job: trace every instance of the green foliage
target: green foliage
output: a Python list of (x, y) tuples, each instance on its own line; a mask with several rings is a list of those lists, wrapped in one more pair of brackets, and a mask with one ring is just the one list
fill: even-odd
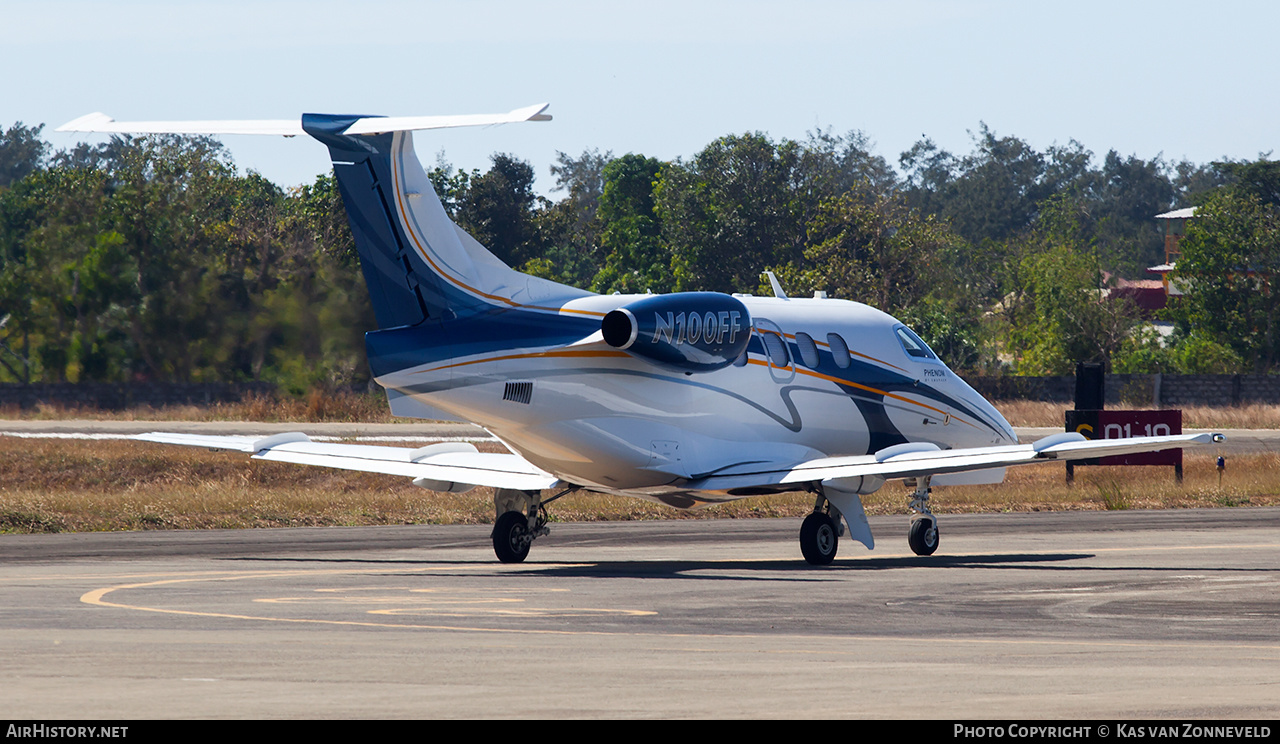
[(599, 201), (597, 216), (601, 226), (600, 244), (607, 257), (605, 263), (592, 280), (592, 289), (599, 292), (643, 293), (671, 291), (675, 281), (671, 267), (672, 255), (661, 235), (661, 224), (655, 210), (654, 189), (664, 165), (655, 159), (629, 154), (609, 162), (603, 171), (604, 186)]
[(671, 267), (677, 290), (752, 291), (757, 287), (762, 269), (803, 263), (808, 242), (807, 227), (817, 215), (824, 200), (837, 197), (859, 183), (871, 182), (878, 191), (890, 188), (897, 181), (885, 161), (867, 151), (865, 137), (856, 132), (841, 138), (818, 132), (805, 143), (787, 140), (776, 143), (760, 132), (720, 138), (699, 152), (690, 163), (678, 161), (661, 170), (655, 194), (655, 211), (659, 218), (662, 239), (671, 251)]
[(1233, 192), (1242, 197), (1250, 198), (1262, 204), (1280, 207), (1280, 161), (1269, 160), (1266, 155), (1255, 161), (1228, 161), (1215, 163), (1214, 167), (1221, 173)]
[(1013, 286), (1003, 305), (1011, 350), (1016, 354), (1018, 374), (1069, 374), (1077, 361), (1110, 363), (1112, 357), (1123, 348), (1138, 320), (1137, 310), (1130, 302), (1109, 297), (1099, 261), (1079, 203), (1064, 197), (1046, 203), (1033, 231), (1026, 237), (1016, 271), (1011, 272)]
[(18, 122), (5, 131), (0, 131), (0, 188), (7, 187), (41, 167), (47, 157), (48, 145), (39, 137), (44, 125), (28, 127)]
[[(551, 172), (563, 197), (554, 202), (534, 195), (532, 167), (508, 155), (495, 155), (487, 173), (457, 171), (440, 155), (429, 177), (447, 213), (504, 261), (534, 275), (601, 292), (768, 291), (759, 274), (771, 266), (793, 297), (817, 291), (869, 303), (902, 318), (957, 370), (992, 370), (1012, 356), (1019, 372), (1065, 372), (1078, 360), (1109, 360), (1114, 372), (1271, 370), (1277, 362), (1275, 275), (1280, 168), (1271, 160), (1196, 165), (1108, 153), (1099, 166), (1078, 142), (1037, 151), (1018, 137), (998, 136), (983, 124), (968, 154), (952, 155), (925, 138), (901, 156), (901, 177), (858, 131), (839, 136), (821, 130), (798, 142), (754, 133), (719, 138), (687, 161), (664, 163), (640, 154), (559, 153)], [(0, 133), (0, 380), (271, 380), (292, 391), (366, 380), (362, 333), (375, 325), (337, 183), (330, 174), (287, 193), (255, 173), (240, 174), (218, 142), (203, 137), (123, 137), (54, 153), (40, 138), (41, 128), (16, 124)], [(1171, 346), (1136, 328), (1134, 307), (1108, 299), (1102, 270), (1131, 275), (1164, 257), (1153, 215), (1192, 200), (1204, 203), (1200, 218), (1190, 222), (1176, 279), (1189, 293), (1170, 313), (1180, 328)]]
[[(8, 318), (0, 329), (0, 378), (27, 381), (75, 381), (276, 379), (288, 369), (300, 369), (315, 377), (364, 378), (362, 320), (370, 315), (362, 282), (352, 266), (352, 242), (332, 179), (328, 177), (288, 195), (254, 172), (240, 177), (218, 143), (202, 138), (152, 137), (137, 139), (116, 137), (106, 146), (56, 155), (53, 167), (36, 169), (0, 193), (0, 304)], [(331, 333), (314, 333), (319, 325), (332, 326)]]
[(1246, 371), (1245, 361), (1228, 346), (1198, 334), (1193, 334), (1175, 347), (1173, 351), (1176, 372), (1187, 374), (1234, 374)]
[(523, 271), (573, 286), (589, 288), (600, 269), (606, 251), (600, 244), (602, 225), (597, 213), (599, 202), (605, 187), (604, 171), (611, 159), (611, 153), (600, 154), (598, 150), (587, 149), (577, 159), (559, 151), (551, 170), (556, 180), (555, 190), (567, 192), (566, 198), (554, 203), (542, 202), (535, 216), (538, 244), (544, 247), (542, 255), (527, 262)]
[(492, 156), (492, 168), (484, 174), (471, 179), (465, 191), (458, 199), (455, 218), (459, 225), (509, 266), (518, 266), (540, 254), (542, 246), (538, 245), (534, 211), (537, 200), (532, 188), (534, 180), (533, 168), (528, 163), (506, 154), (499, 153)]
[(732, 292), (750, 291), (756, 287), (760, 271), (767, 266), (788, 263), (801, 257), (803, 249), (804, 221), (792, 188), (800, 158), (800, 146), (791, 140), (776, 144), (761, 132), (720, 138), (701, 151), (688, 165), (679, 161), (663, 169), (655, 195), (657, 209), (662, 225), (662, 236), (672, 252), (672, 267), (676, 291), (697, 290)]
[(1097, 242), (1101, 261), (1111, 272), (1126, 276), (1140, 276), (1146, 267), (1163, 263), (1165, 259), (1163, 238), (1153, 217), (1169, 209), (1175, 198), (1174, 186), (1167, 176), (1167, 168), (1159, 158), (1147, 161), (1131, 156), (1123, 158), (1113, 150), (1107, 153), (1090, 198), (1091, 229)]
[(1182, 253), (1172, 278), (1186, 294), (1171, 312), (1175, 319), (1204, 338), (1224, 344), (1249, 368), (1261, 372), (1272, 369), (1280, 357), (1280, 299), (1277, 295), (1276, 277), (1280, 267), (1280, 207), (1262, 202), (1245, 190), (1228, 189), (1216, 192), (1200, 207), (1180, 243)]
[(1015, 137), (999, 137), (983, 123), (974, 138), (975, 150), (969, 156), (958, 158), (940, 149), (929, 138), (922, 139), (901, 156), (900, 162), (905, 172), (908, 197), (912, 206), (947, 219), (958, 233), (971, 243), (1008, 240), (1031, 227), (1038, 215), (1042, 202), (1057, 194), (1082, 189), (1094, 176), (1089, 167), (1091, 154), (1074, 140), (1064, 147), (1051, 147), (1044, 153), (1037, 152), (1024, 141)]
[(465, 171), (456, 171), (450, 163), (445, 159), (443, 150), (437, 154), (437, 165), (428, 172), (428, 177), (447, 215), (452, 219), (457, 219), (457, 214), (461, 203), (465, 200), (472, 181), (480, 177), (479, 170), (474, 170), (469, 173)]
[(825, 290), (830, 296), (861, 301), (891, 313), (913, 306), (927, 294), (934, 284), (935, 257), (957, 238), (937, 219), (912, 212), (899, 196), (875, 193), (864, 185), (839, 196), (822, 200), (808, 226), (807, 234), (809, 241), (801, 259), (779, 269), (795, 293)]
[(1178, 359), (1173, 349), (1164, 345), (1158, 332), (1149, 327), (1138, 329), (1127, 338), (1112, 357), (1112, 372), (1122, 374), (1146, 374), (1179, 372)]

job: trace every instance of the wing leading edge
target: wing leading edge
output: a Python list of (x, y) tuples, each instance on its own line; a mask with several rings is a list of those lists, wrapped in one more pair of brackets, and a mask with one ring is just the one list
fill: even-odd
[(531, 491), (553, 488), (561, 481), (514, 454), (482, 453), (468, 443), (445, 443), (416, 448), (313, 442), (303, 433), (286, 433), (263, 438), (244, 436), (222, 436), (153, 432), (129, 438), (159, 443), (231, 450), (250, 453), (254, 459), (395, 475), (413, 478), (416, 484), (436, 491), (461, 491), (472, 485)]
[(1206, 433), (1105, 440), (1088, 440), (1079, 433), (1057, 434), (1026, 444), (943, 450), (932, 444), (916, 443), (891, 447), (871, 455), (821, 458), (787, 466), (770, 466), (723, 472), (688, 483), (690, 489), (716, 491), (753, 487), (794, 485), (838, 479), (869, 477), (884, 479), (910, 478), (966, 472), (1053, 461), (1068, 461), (1155, 451), (1225, 441), (1224, 434)]
[[(894, 446), (871, 455), (820, 458), (794, 464), (762, 463), (721, 471), (715, 475), (688, 481), (684, 487), (691, 491), (712, 491), (792, 485), (868, 477), (883, 480), (969, 472), (1054, 461), (1067, 461), (1137, 453), (1226, 441), (1220, 432), (1106, 440), (1088, 440), (1078, 433), (1061, 433), (1026, 444), (943, 450), (928, 442)], [(288, 433), (265, 437), (206, 435), (154, 432), (129, 438), (160, 443), (249, 452), (254, 459), (388, 474), (414, 478), (416, 483), (432, 490), (451, 491), (474, 485), (530, 491), (553, 488), (564, 483), (515, 454), (483, 453), (467, 443), (447, 443), (415, 448), (313, 442), (303, 433)]]

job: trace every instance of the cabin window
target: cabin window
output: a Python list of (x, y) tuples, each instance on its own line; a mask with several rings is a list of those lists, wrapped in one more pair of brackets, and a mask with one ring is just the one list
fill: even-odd
[(848, 368), (851, 363), (851, 356), (847, 345), (843, 338), (838, 334), (834, 333), (827, 334), (827, 341), (832, 353), (836, 365), (841, 369)]
[(815, 369), (819, 366), (819, 356), (817, 347), (812, 337), (805, 333), (801, 332), (796, 332), (795, 337), (797, 346), (801, 359), (805, 366)]
[(762, 338), (767, 352), (774, 366), (780, 368), (785, 368), (789, 366), (790, 362), (788, 350), (780, 334), (766, 331), (761, 333)]

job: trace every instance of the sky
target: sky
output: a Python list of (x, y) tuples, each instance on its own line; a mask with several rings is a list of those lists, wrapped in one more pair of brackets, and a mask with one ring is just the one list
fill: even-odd
[[(304, 112), (409, 115), (492, 113), (546, 101), (554, 121), (417, 133), (418, 156), (429, 169), (440, 151), (455, 168), (487, 170), (491, 154), (504, 151), (535, 165), (538, 192), (555, 197), (550, 167), (559, 151), (575, 156), (588, 149), (687, 160), (719, 136), (759, 130), (776, 139), (802, 139), (818, 128), (839, 134), (860, 129), (890, 163), (924, 135), (956, 155), (969, 152), (979, 126), (1022, 138), (1037, 149), (1078, 140), (1100, 160), (1107, 151), (1168, 160), (1251, 159), (1280, 148), (1280, 70), (1274, 40), (1280, 37), (1280, 2), (1031, 2), (1007, 0), (777, 0), (517, 1), (348, 0), (156, 1), (0, 0), (0, 125), (45, 123), (44, 138), (59, 149), (93, 136), (57, 134), (52, 129), (83, 114), (101, 110), (119, 120), (292, 118)], [(284, 187), (309, 182), (329, 168), (325, 148), (311, 139), (239, 136), (223, 138), (239, 168), (256, 170)]]

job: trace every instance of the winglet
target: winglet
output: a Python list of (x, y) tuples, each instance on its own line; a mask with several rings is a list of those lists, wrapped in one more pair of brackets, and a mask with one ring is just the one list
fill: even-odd
[(114, 122), (113, 118), (101, 112), (95, 112), (80, 117), (69, 122), (55, 129), (56, 132), (95, 132), (106, 125)]

